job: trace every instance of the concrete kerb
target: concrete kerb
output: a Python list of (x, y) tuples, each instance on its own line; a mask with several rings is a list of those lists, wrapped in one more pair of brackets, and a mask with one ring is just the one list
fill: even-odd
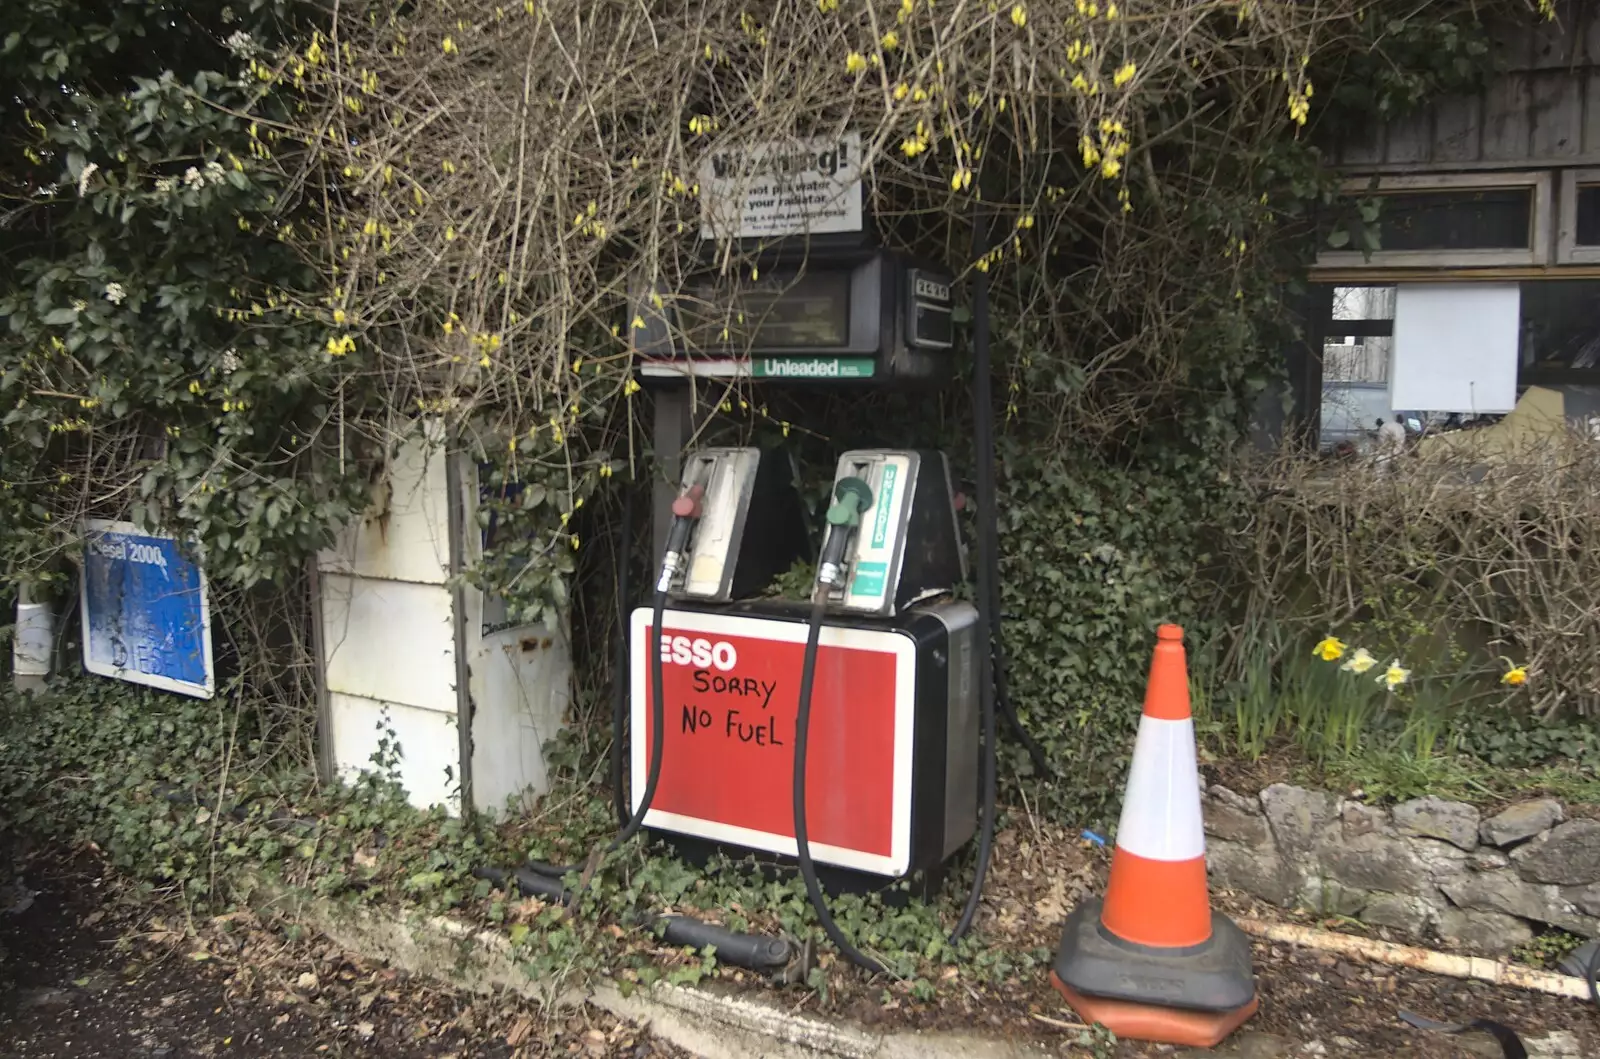
[(540, 1003), (567, 1005), (589, 1002), (621, 1018), (648, 1025), (659, 1036), (704, 1059), (806, 1059), (823, 1055), (847, 1059), (1033, 1059), (1050, 1053), (1039, 1046), (963, 1033), (872, 1033), (861, 1028), (792, 1013), (758, 1001), (685, 986), (662, 985), (625, 994), (613, 984), (603, 981), (586, 990), (569, 990), (552, 999), (548, 986), (529, 978), (515, 962), (508, 937), (444, 916), (428, 916), (406, 909), (352, 909), (262, 884), (255, 887), (257, 898), (293, 920), (320, 933), (352, 953), (473, 993), (510, 992)]

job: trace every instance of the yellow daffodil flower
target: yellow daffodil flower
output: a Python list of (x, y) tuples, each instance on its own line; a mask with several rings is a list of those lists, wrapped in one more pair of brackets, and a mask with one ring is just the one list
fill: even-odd
[(1347, 645), (1336, 637), (1328, 636), (1316, 645), (1313, 652), (1315, 656), (1329, 662), (1335, 661), (1343, 657)]

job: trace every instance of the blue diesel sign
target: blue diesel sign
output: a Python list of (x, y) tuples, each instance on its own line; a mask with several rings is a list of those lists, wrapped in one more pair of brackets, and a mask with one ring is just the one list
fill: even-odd
[(85, 545), (81, 592), (84, 664), (88, 672), (207, 699), (215, 692), (209, 614), (205, 577), (197, 565), (182, 555), (174, 538), (144, 533), (130, 523), (91, 520), (85, 523)]

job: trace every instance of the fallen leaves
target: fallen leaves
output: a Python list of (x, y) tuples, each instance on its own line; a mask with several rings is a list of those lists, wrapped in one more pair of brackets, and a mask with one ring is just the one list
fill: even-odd
[(532, 1033), (534, 1028), (532, 1020), (526, 1017), (521, 1017), (507, 1034), (505, 1039), (508, 1046), (515, 1048), (520, 1046), (528, 1040)]

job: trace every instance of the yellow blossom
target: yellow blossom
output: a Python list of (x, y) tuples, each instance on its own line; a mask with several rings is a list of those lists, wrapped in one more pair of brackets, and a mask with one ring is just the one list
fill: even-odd
[(894, 50), (900, 43), (898, 34), (895, 30), (891, 30), (883, 34), (880, 42), (884, 50)]
[(624, 394), (631, 396), (636, 393), (642, 388), (638, 381), (630, 377), (626, 382), (624, 386)]
[(346, 322), (347, 316), (345, 309), (335, 309), (332, 315), (333, 323), (342, 325)]
[(859, 52), (852, 51), (848, 55), (846, 61), (846, 68), (848, 72), (855, 74), (863, 72), (867, 69), (868, 64), (866, 58)]
[(1010, 17), (1013, 24), (1019, 28), (1024, 27), (1027, 21), (1027, 14), (1026, 7), (1021, 4), (1015, 4), (1011, 10)]
[(1347, 644), (1335, 637), (1329, 636), (1318, 642), (1313, 651), (1314, 655), (1325, 661), (1336, 661), (1344, 655)]
[(1529, 678), (1528, 669), (1524, 666), (1512, 666), (1501, 678), (1501, 682), (1506, 685), (1516, 687), (1525, 684)]
[(459, 51), (452, 37), (447, 36), (442, 39), (441, 45), (442, 49), (445, 54), (453, 54)]
[(1133, 79), (1138, 71), (1135, 63), (1129, 62), (1118, 69), (1113, 76), (1113, 84), (1117, 87), (1122, 87)]
[(902, 82), (897, 85), (893, 91), (893, 98), (897, 101), (903, 101), (909, 94), (910, 90), (908, 85)]

